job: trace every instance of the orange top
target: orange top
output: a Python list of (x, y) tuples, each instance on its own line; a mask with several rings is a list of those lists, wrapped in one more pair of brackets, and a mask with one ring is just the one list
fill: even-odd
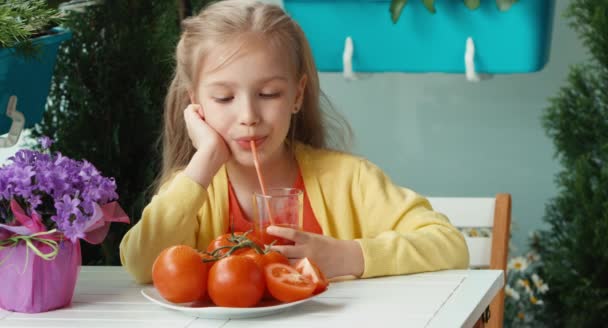
[[(232, 185), (228, 178), (229, 210), (229, 215), (230, 219), (228, 227), (228, 232), (230, 232), (230, 226), (233, 226), (233, 232), (245, 232), (253, 229), (252, 220), (246, 217), (242, 210), (234, 192)], [(294, 185), (294, 188), (303, 190), (303, 231), (322, 234), (322, 230), (312, 210), (308, 196), (304, 185), (302, 176), (300, 171), (298, 169), (298, 176)]]

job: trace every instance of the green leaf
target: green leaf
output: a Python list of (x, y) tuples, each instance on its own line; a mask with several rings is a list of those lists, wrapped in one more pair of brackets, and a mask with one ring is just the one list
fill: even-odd
[[(4, 0), (0, 2), (0, 48), (11, 48), (16, 46), (23, 42), (28, 42), (31, 38), (48, 32), (49, 28), (58, 25), (64, 21), (57, 9), (49, 8), (45, 0), (32, 0), (28, 1), (18, 0)], [(30, 44), (24, 47), (33, 49)]]
[(422, 0), (424, 5), (427, 9), (430, 12), (434, 14), (436, 13), (436, 8), (435, 10), (434, 4), (435, 0)]
[(403, 9), (407, 3), (407, 0), (392, 0), (390, 6), (390, 8), (391, 18), (394, 24), (396, 24), (400, 16)]
[(501, 11), (506, 11), (510, 9), (512, 5), (518, 1), (519, 0), (496, 0), (496, 4), (498, 9)]
[(470, 9), (473, 10), (477, 9), (480, 5), (480, 0), (464, 0), (464, 4)]

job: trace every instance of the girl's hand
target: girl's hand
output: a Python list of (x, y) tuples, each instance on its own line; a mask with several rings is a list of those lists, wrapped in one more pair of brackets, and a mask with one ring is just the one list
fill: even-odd
[(359, 243), (353, 240), (340, 240), (318, 234), (310, 233), (288, 228), (276, 226), (271, 226), (267, 228), (268, 234), (294, 241), (295, 245), (279, 246), (273, 246), (272, 249), (280, 252), (287, 257), (291, 259), (295, 259), (307, 257), (313, 260), (328, 279), (339, 276), (354, 275), (358, 277), (362, 275), (364, 270), (364, 265), (363, 254)]
[(222, 137), (212, 128), (205, 122), (202, 107), (197, 104), (190, 104), (184, 111), (184, 118), (186, 125), (188, 134), (194, 147), (198, 150), (205, 149), (213, 149), (227, 161), (230, 156), (230, 152), (228, 147)]
[(230, 150), (220, 134), (205, 122), (203, 112), (201, 106), (197, 104), (190, 104), (184, 111), (184, 118), (186, 125), (188, 134), (193, 145), (197, 151), (186, 168), (185, 173), (200, 184), (206, 187), (219, 168), (228, 161), (231, 155)]

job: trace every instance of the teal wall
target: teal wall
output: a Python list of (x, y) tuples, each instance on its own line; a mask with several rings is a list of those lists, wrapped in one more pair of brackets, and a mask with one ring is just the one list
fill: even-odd
[(547, 201), (557, 193), (554, 178), (561, 166), (555, 158), (552, 141), (546, 136), (541, 124), (541, 117), (550, 97), (554, 96), (563, 85), (570, 65), (585, 60), (585, 53), (577, 36), (568, 26), (562, 15), (569, 1), (557, 0), (550, 61), (540, 73), (497, 76), (479, 83), (468, 83), (463, 75), (433, 74), (367, 74), (357, 81), (345, 81), (340, 74), (321, 73), (321, 86), (336, 107), (350, 122), (355, 133), (355, 152), (368, 158), (382, 168), (398, 183), (430, 196), (463, 196), (467, 197), (490, 196), (500, 192), (512, 193), (513, 200), (513, 241), (516, 253), (526, 251), (529, 232), (543, 226), (542, 218)]

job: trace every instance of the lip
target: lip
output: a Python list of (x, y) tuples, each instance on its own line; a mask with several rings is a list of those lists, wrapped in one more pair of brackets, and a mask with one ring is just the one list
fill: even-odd
[(258, 148), (265, 142), (266, 138), (267, 137), (257, 137), (253, 136), (255, 137), (247, 137), (235, 139), (238, 145), (243, 149), (247, 150), (251, 150), (251, 146), (250, 142), (253, 141), (255, 142), (256, 148)]

